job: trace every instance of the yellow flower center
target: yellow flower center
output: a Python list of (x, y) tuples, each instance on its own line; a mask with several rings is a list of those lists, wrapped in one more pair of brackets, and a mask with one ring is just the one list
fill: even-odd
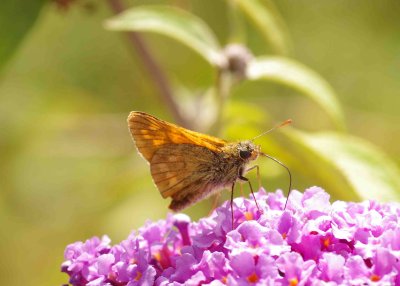
[(371, 281), (376, 282), (380, 280), (381, 279), (379, 275), (373, 274), (372, 274), (370, 278)]
[(138, 271), (136, 274), (135, 281), (139, 281), (140, 279), (141, 277), (142, 279), (142, 272)]
[(244, 212), (244, 215), (247, 221), (252, 220), (254, 219), (252, 218), (254, 218), (252, 213), (250, 212)]
[(330, 242), (331, 242), (329, 237), (328, 237), (324, 239), (323, 240), (323, 244), (326, 249), (330, 244)]
[(142, 275), (143, 274), (139, 271), (138, 271), (135, 278), (135, 281), (139, 281), (141, 279)]
[(160, 262), (161, 260), (161, 253), (160, 252), (156, 252), (155, 254), (154, 252), (154, 257), (156, 261)]
[(293, 278), (289, 280), (289, 285), (292, 286), (297, 286), (298, 284), (298, 279), (297, 278)]
[(254, 271), (252, 274), (247, 277), (247, 281), (251, 283), (256, 283), (259, 279), (256, 273)]

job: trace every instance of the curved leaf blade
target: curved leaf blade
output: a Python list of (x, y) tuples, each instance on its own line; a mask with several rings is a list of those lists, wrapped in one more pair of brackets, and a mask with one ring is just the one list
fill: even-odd
[(381, 201), (398, 201), (400, 198), (400, 170), (388, 157), (377, 148), (368, 142), (356, 137), (330, 132), (314, 134), (306, 133), (291, 129), (281, 133), (294, 144), (288, 149), (295, 154), (296, 160), (300, 160), (303, 167), (303, 171), (310, 177), (318, 177), (320, 181), (324, 184), (324, 188), (342, 199), (377, 199)]
[(266, 3), (265, 1), (257, 0), (236, 0), (234, 1), (237, 5), (243, 12), (254, 24), (259, 30), (261, 34), (267, 43), (269, 43), (272, 48), (276, 53), (285, 55), (289, 54), (290, 48), (289, 40), (289, 36), (279, 15), (272, 5), (272, 3)]
[(246, 72), (248, 80), (262, 80), (271, 81), (285, 85), (299, 91), (310, 98), (325, 110), (335, 124), (340, 129), (345, 129), (344, 116), (339, 103), (332, 88), (322, 77), (312, 70), (302, 64), (290, 59), (281, 57), (259, 57), (250, 62)]
[(110, 30), (119, 31), (152, 32), (164, 35), (168, 37), (173, 38), (192, 49), (200, 55), (212, 65), (219, 65), (222, 63), (221, 48), (216, 37), (206, 23), (196, 16), (185, 11), (177, 8), (166, 6), (142, 6), (129, 9), (110, 19), (105, 22), (105, 27)]

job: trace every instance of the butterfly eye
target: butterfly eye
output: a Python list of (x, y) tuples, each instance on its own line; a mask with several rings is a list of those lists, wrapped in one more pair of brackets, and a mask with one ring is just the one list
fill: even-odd
[(252, 153), (251, 151), (245, 150), (240, 150), (239, 153), (240, 158), (243, 159), (249, 159), (247, 158), (251, 157)]

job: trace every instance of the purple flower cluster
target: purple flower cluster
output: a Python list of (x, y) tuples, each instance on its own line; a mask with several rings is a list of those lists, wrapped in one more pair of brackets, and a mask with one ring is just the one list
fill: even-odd
[(264, 190), (260, 190), (255, 196), (262, 212), (260, 213), (252, 199), (238, 198), (234, 200), (234, 230), (231, 224), (231, 211), (229, 201), (216, 209), (210, 217), (204, 218), (196, 223), (183, 214), (169, 215), (167, 219), (148, 223), (119, 244), (111, 246), (109, 237), (99, 238), (95, 237), (83, 242), (78, 242), (68, 245), (65, 251), (65, 261), (62, 265), (62, 271), (68, 274), (72, 285), (129, 285), (175, 285), (291, 285), (400, 285), (400, 205), (393, 203), (379, 203), (372, 201), (353, 203), (337, 201), (330, 205), (328, 194), (318, 187), (311, 187), (303, 193), (292, 191), (286, 209), (284, 210), (285, 198), (280, 191), (266, 194)]

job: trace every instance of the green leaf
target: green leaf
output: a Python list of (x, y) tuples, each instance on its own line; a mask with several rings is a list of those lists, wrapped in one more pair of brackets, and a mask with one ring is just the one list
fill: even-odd
[(280, 57), (258, 57), (249, 64), (247, 71), (247, 76), (249, 80), (264, 80), (276, 82), (287, 86), (297, 90), (309, 97), (322, 107), (331, 118), (339, 129), (344, 129), (344, 117), (338, 101), (337, 101), (335, 93), (329, 84), (318, 74), (309, 68), (291, 59)]
[(321, 186), (338, 198), (352, 200), (356, 198), (363, 199), (376, 199), (382, 201), (394, 201), (400, 199), (400, 170), (390, 159), (373, 145), (359, 138), (351, 136), (330, 132), (314, 134), (306, 133), (291, 129), (282, 132), (290, 142), (287, 147), (297, 162), (297, 169), (301, 170), (308, 176), (322, 182)]
[(253, 0), (236, 0), (234, 1), (243, 12), (255, 25), (259, 30), (266, 41), (272, 48), (276, 53), (283, 54), (288, 54), (290, 49), (289, 46), (289, 37), (287, 32), (284, 26), (284, 23), (281, 19), (280, 15), (269, 1)]
[(192, 49), (199, 54), (212, 65), (220, 65), (222, 59), (221, 52), (221, 48), (216, 37), (207, 24), (197, 17), (180, 9), (167, 6), (142, 6), (129, 9), (105, 22), (105, 28), (116, 31), (131, 31), (152, 32), (161, 34), (175, 39)]
[(14, 53), (26, 35), (33, 26), (40, 13), (42, 6), (48, 1), (42, 0), (32, 0), (28, 1), (24, 0), (2, 0), (0, 3), (0, 37), (1, 41), (0, 48), (0, 70), (4, 66)]

